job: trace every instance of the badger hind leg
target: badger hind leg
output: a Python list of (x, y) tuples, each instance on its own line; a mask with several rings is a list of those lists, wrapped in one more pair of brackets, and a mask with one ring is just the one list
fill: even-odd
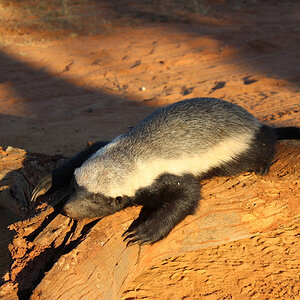
[(268, 126), (264, 125), (256, 132), (252, 139), (248, 147), (249, 148), (229, 161), (211, 169), (205, 174), (201, 176), (201, 179), (206, 178), (210, 178), (216, 176), (225, 176), (238, 175), (244, 172), (254, 172), (260, 175), (266, 175), (269, 171), (270, 166), (274, 157), (275, 151), (276, 137), (274, 129)]
[(200, 187), (197, 178), (191, 175), (177, 176), (168, 174), (164, 174), (158, 178), (154, 184), (149, 188), (142, 190), (136, 198), (137, 204), (142, 204), (143, 206), (139, 216), (130, 226), (123, 236), (125, 236), (124, 241), (127, 241), (127, 245), (136, 243), (141, 244), (152, 244), (167, 236), (174, 227), (183, 220), (186, 216), (194, 213), (198, 205), (200, 194)]
[(268, 165), (262, 166), (254, 170), (255, 174), (260, 175), (262, 175), (263, 176), (268, 174), (270, 170), (270, 164)]
[(256, 134), (251, 144), (247, 154), (252, 158), (253, 167), (248, 170), (260, 175), (264, 175), (268, 174), (273, 159), (275, 155), (275, 146), (277, 139), (276, 134), (274, 129), (264, 124)]

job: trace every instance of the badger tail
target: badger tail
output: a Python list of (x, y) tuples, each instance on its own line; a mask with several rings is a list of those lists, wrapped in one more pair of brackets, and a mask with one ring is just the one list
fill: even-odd
[(300, 139), (300, 127), (277, 127), (279, 128), (275, 128), (275, 130), (278, 140), (293, 139)]

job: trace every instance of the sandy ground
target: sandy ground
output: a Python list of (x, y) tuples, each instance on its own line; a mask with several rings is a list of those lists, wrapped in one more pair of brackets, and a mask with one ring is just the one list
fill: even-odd
[[(88, 141), (111, 139), (134, 125), (157, 107), (183, 99), (206, 96), (217, 97), (239, 104), (254, 114), (258, 119), (274, 125), (300, 125), (300, 51), (300, 31), (299, 27), (300, 5), (297, 1), (229, 1), (215, 1), (213, 5), (208, 2), (178, 1), (126, 1), (121, 5), (116, 1), (89, 1), (84, 4), (80, 1), (69, 4), (65, 0), (58, 6), (57, 2), (49, 1), (54, 7), (37, 6), (37, 1), (26, 1), (22, 4), (14, 1), (3, 1), (0, 5), (2, 15), (0, 33), (0, 145), (23, 148), (31, 152), (71, 155), (83, 148)], [(11, 237), (4, 227), (16, 219), (1, 209), (2, 254)]]
[[(261, 120), (277, 125), (296, 124), (299, 110), (299, 57), (299, 3), (287, 2), (283, 5), (276, 1), (261, 5), (249, 5), (238, 9), (233, 7), (223, 14), (214, 11), (209, 15), (191, 13), (184, 19), (176, 18), (169, 13), (170, 19), (149, 22), (147, 13), (143, 18), (143, 11), (147, 11), (148, 6), (143, 7), (133, 3), (131, 7), (119, 7), (120, 19), (112, 20), (101, 34), (80, 35), (71, 31), (49, 36), (39, 37), (44, 32), (20, 28), (15, 34), (2, 30), (0, 93), (1, 104), (0, 137), (1, 145), (19, 147), (30, 151), (50, 154), (61, 153), (69, 156), (85, 146), (86, 141), (113, 138), (135, 124), (156, 107), (182, 99), (203, 96), (218, 97), (241, 105), (253, 113)], [(139, 19), (128, 20), (134, 9), (142, 15)]]

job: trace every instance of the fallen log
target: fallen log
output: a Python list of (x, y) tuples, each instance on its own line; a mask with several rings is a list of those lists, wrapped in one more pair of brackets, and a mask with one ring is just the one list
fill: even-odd
[(0, 206), (8, 209), (13, 213), (24, 219), (32, 214), (31, 213), (36, 214), (37, 207), (34, 207), (34, 203), (30, 202), (32, 187), (34, 187), (42, 176), (49, 173), (51, 169), (55, 168), (65, 160), (61, 155), (50, 156), (34, 153), (28, 153), (24, 150), (11, 147), (7, 147), (5, 151), (0, 146)]
[[(187, 273), (194, 269), (201, 283), (203, 269), (208, 269), (220, 251), (231, 257), (231, 248), (240, 253), (243, 243), (253, 248), (259, 238), (278, 234), (278, 230), (291, 233), (286, 246), (292, 248), (299, 244), (300, 212), (299, 196), (300, 142), (291, 141), (278, 144), (276, 159), (268, 175), (263, 176), (247, 173), (237, 176), (210, 179), (203, 182), (202, 197), (198, 211), (194, 216), (189, 216), (174, 229), (168, 237), (153, 245), (135, 246), (126, 247), (121, 235), (138, 215), (140, 208), (129, 208), (106, 218), (78, 221), (74, 221), (58, 213), (67, 193), (64, 189), (49, 197), (40, 197), (36, 203), (28, 203), (30, 193), (40, 177), (61, 161), (62, 157), (48, 157), (29, 154), (22, 150), (9, 148), (0, 152), (1, 185), (0, 203), (15, 212), (25, 212), (31, 217), (11, 225), (10, 229), (16, 232), (13, 242), (9, 246), (13, 262), (9, 270), (3, 278), (0, 297), (4, 299), (105, 299), (180, 298), (179, 295), (197, 298), (200, 295), (194, 285), (189, 289), (188, 285), (181, 291), (172, 284), (176, 282), (177, 286), (184, 287), (184, 278), (188, 278)], [(296, 272), (292, 274), (291, 286), (300, 272), (300, 256), (291, 251), (286, 259), (283, 254), (276, 261), (283, 269), (292, 265)], [(211, 287), (203, 284), (198, 288), (205, 297)], [(219, 285), (218, 290), (211, 292), (225, 297), (225, 286)], [(156, 282), (159, 277), (164, 288), (156, 289), (150, 282)], [(256, 265), (254, 259), (252, 272), (256, 268), (264, 274), (264, 264)], [(285, 292), (294, 294), (300, 292), (295, 290), (288, 291), (290, 287), (287, 283)], [(227, 294), (234, 295), (240, 292), (229, 288)], [(231, 284), (236, 288), (239, 281), (237, 277)], [(195, 254), (207, 261), (197, 262)], [(227, 268), (226, 263), (221, 260), (218, 266), (224, 264), (223, 272)], [(282, 245), (274, 244), (275, 250), (280, 250)], [(274, 278), (281, 281), (280, 272)], [(251, 291), (239, 291), (249, 296)], [(222, 245), (232, 245), (224, 250)], [(260, 249), (258, 255), (264, 251)]]

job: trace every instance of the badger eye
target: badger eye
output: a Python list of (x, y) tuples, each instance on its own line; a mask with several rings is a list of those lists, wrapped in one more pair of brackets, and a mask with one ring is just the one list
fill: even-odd
[(122, 197), (120, 196), (116, 197), (115, 200), (119, 203), (123, 202), (122, 201)]

